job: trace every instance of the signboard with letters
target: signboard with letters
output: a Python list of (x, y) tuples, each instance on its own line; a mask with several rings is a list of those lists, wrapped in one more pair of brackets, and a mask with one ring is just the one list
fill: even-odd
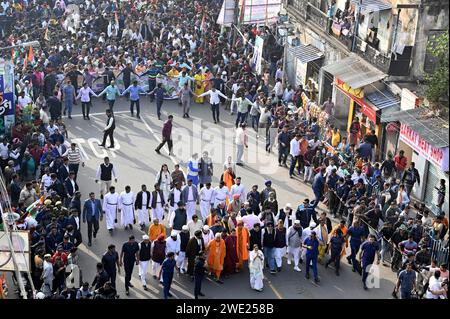
[(4, 60), (0, 60), (0, 136), (10, 131), (15, 122), (15, 111), (14, 90), (13, 92), (14, 84), (14, 68), (12, 63)]
[(449, 171), (449, 147), (441, 148), (435, 147), (429, 144), (429, 143), (419, 136), (420, 135), (403, 123), (401, 123), (400, 134), (400, 139), (421, 155), (427, 160), (435, 165), (444, 171)]

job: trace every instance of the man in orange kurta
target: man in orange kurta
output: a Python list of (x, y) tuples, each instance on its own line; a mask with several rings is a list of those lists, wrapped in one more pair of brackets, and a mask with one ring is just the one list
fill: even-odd
[(154, 219), (153, 222), (149, 228), (148, 234), (149, 238), (150, 241), (152, 242), (156, 240), (160, 234), (164, 234), (162, 235), (166, 236), (166, 228), (164, 225), (160, 224), (158, 219)]
[(208, 266), (211, 272), (215, 274), (217, 283), (224, 283), (220, 280), (220, 276), (223, 269), (224, 262), (226, 251), (225, 243), (223, 239), (222, 240), (221, 235), (222, 234), (218, 233), (215, 235), (215, 239), (211, 240), (208, 245), (206, 250), (209, 252), (208, 261), (207, 259)]
[(249, 237), (249, 233), (248, 228), (244, 227), (244, 223), (242, 220), (238, 222), (236, 230), (237, 243), (236, 247), (237, 247), (238, 262), (237, 266), (237, 270), (241, 270), (243, 267), (244, 262), (248, 260), (248, 249)]

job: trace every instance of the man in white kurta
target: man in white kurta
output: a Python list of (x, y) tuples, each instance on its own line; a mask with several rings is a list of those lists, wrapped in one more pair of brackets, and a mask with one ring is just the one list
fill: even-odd
[(119, 211), (121, 212), (121, 226), (125, 227), (126, 230), (129, 226), (131, 230), (134, 222), (134, 202), (135, 198), (130, 186), (126, 186), (124, 191), (120, 194), (118, 202)]
[(171, 234), (171, 236), (166, 239), (166, 256), (169, 252), (173, 252), (175, 255), (175, 260), (177, 260), (179, 255), (181, 242), (180, 237), (177, 232), (172, 231)]
[(115, 227), (115, 223), (117, 223), (117, 213), (119, 197), (119, 194), (115, 192), (115, 187), (111, 186), (109, 190), (111, 191), (104, 196), (103, 203), (103, 210), (105, 213), (106, 225), (109, 232), (113, 231)]
[(203, 222), (200, 220), (199, 219), (197, 215), (192, 216), (192, 220), (188, 221), (187, 226), (189, 230), (190, 236), (190, 238), (194, 237), (197, 230), (201, 230), (203, 226)]
[(235, 183), (236, 184), (232, 185), (230, 192), (230, 197), (233, 198), (233, 195), (237, 194), (240, 195), (240, 199), (243, 201), (245, 201), (247, 194), (245, 188), (243, 184), (241, 184), (241, 179), (242, 178), (238, 177), (235, 179)]
[(178, 207), (177, 203), (181, 201), (182, 199), (182, 190), (180, 186), (179, 185), (175, 185), (177, 186), (173, 188), (171, 192), (170, 199), (170, 213), (173, 213)]
[(202, 229), (202, 235), (204, 242), (204, 243), (208, 243), (215, 238), (213, 231), (211, 231), (208, 225), (204, 225)]
[(196, 188), (197, 187), (191, 183), (193, 182), (188, 182), (188, 185), (186, 185), (184, 190), (182, 191), (186, 194), (187, 192), (186, 201), (186, 208), (188, 220), (191, 220), (193, 215), (197, 214), (196, 213), (197, 198), (195, 198), (194, 192), (195, 192), (194, 188)]
[[(143, 230), (145, 226), (147, 226), (150, 224), (149, 219), (149, 211), (151, 200), (151, 193), (146, 191), (146, 187), (144, 184), (142, 187), (141, 195), (142, 193), (141, 206), (139, 207), (138, 208), (138, 204), (135, 200), (135, 207), (137, 211), (138, 217), (138, 222), (140, 226), (141, 224), (141, 230)], [(138, 195), (139, 197), (139, 192)]]
[(291, 263), (291, 255), (294, 260), (294, 270), (300, 272), (299, 264), (301, 253), (302, 242), (303, 232), (300, 221), (295, 219), (293, 226), (290, 226), (287, 232), (287, 264), (290, 265)]
[(213, 197), (213, 193), (214, 191), (211, 187), (211, 183), (206, 183), (206, 186), (205, 186), (201, 189), (199, 194), (200, 198), (200, 209), (202, 217), (202, 220), (205, 221), (211, 209), (211, 205)]
[(157, 191), (156, 193), (154, 192), (153, 191), (152, 196), (156, 196), (156, 207), (152, 209), (152, 219), (153, 219), (157, 218), (159, 221), (163, 221), (164, 211), (164, 209), (162, 203), (162, 195), (161, 197), (162, 192)]
[(213, 196), (213, 200), (212, 198), (214, 208), (217, 208), (218, 205), (223, 202), (225, 203), (227, 198), (231, 197), (230, 196), (228, 189), (223, 183), (220, 183), (220, 186), (219, 186), (214, 189)]

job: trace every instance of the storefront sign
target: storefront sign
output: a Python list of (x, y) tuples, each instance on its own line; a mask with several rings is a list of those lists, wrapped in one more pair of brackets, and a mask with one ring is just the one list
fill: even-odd
[(400, 130), (400, 139), (421, 155), (425, 157), (425, 159), (432, 163), (444, 171), (449, 171), (449, 147), (441, 148), (434, 147), (419, 136), (416, 132), (411, 129), (406, 125), (402, 123)]
[[(349, 87), (345, 85), (346, 84), (339, 80), (336, 83), (336, 87), (353, 100), (358, 104), (361, 106), (361, 112), (367, 116), (367, 118), (375, 124), (379, 124), (378, 116), (377, 111), (378, 113), (378, 109), (375, 109), (364, 101), (363, 99), (358, 97), (364, 95), (362, 89), (354, 90)], [(353, 92), (358, 95), (358, 96), (355, 96), (355, 95), (351, 93)]]

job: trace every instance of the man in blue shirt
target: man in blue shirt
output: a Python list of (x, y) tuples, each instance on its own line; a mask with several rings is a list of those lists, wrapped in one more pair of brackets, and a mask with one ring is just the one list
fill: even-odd
[(360, 248), (362, 242), (362, 238), (364, 238), (366, 234), (365, 227), (361, 226), (359, 221), (355, 220), (352, 225), (348, 230), (347, 235), (351, 237), (350, 242), (351, 254), (347, 257), (347, 261), (353, 266), (352, 271), (354, 272), (358, 270), (356, 265), (357, 265), (356, 255), (357, 255)]
[(161, 275), (162, 275), (163, 281), (163, 285), (164, 299), (168, 299), (168, 297), (172, 297), (172, 294), (170, 293), (170, 289), (173, 278), (174, 273), (174, 269), (176, 265), (176, 262), (174, 258), (175, 254), (172, 252), (167, 253), (167, 258), (163, 261), (159, 275), (159, 280), (161, 279)]
[(165, 91), (162, 86), (162, 83), (158, 83), (157, 87), (152, 91), (147, 94), (154, 94), (156, 99), (157, 113), (158, 119), (161, 120), (161, 110), (164, 98), (164, 95)]
[(394, 293), (395, 295), (400, 289), (401, 295), (401, 299), (411, 299), (411, 293), (413, 289), (416, 289), (416, 274), (414, 270), (412, 268), (412, 263), (408, 263), (406, 269), (401, 271), (399, 274)]
[(139, 120), (140, 116), (140, 98), (139, 94), (141, 93), (145, 93), (145, 91), (142, 87), (138, 86), (138, 82), (139, 81), (135, 80), (132, 85), (127, 88), (121, 95), (122, 96), (126, 95), (128, 92), (130, 95), (130, 108), (131, 116), (134, 116), (134, 105), (136, 105), (137, 117)]
[(62, 90), (62, 95), (64, 102), (64, 107), (63, 114), (66, 115), (66, 111), (67, 111), (69, 120), (70, 119), (72, 119), (71, 115), (72, 113), (72, 109), (75, 98), (76, 93), (75, 88), (72, 84), (70, 80), (68, 80), (66, 85), (62, 87), (64, 88)]
[(315, 209), (321, 200), (322, 196), (323, 197), (325, 182), (324, 173), (325, 175), (326, 169), (322, 168), (320, 172), (314, 177), (314, 180), (312, 186), (313, 191), (315, 196), (315, 201), (313, 207)]
[(305, 279), (310, 279), (309, 270), (311, 266), (313, 270), (314, 279), (315, 283), (319, 282), (317, 267), (317, 262), (319, 251), (318, 246), (319, 248), (319, 242), (316, 236), (316, 232), (312, 231), (310, 235), (310, 237), (306, 238), (304, 241), (303, 247), (306, 248), (306, 270)]
[(370, 234), (368, 240), (364, 242), (361, 246), (359, 256), (359, 260), (361, 261), (362, 271), (362, 276), (363, 286), (366, 291), (368, 288), (366, 282), (369, 272), (368, 272), (370, 265), (372, 265), (376, 258), (376, 262), (377, 266), (380, 262), (379, 246), (374, 235)]

